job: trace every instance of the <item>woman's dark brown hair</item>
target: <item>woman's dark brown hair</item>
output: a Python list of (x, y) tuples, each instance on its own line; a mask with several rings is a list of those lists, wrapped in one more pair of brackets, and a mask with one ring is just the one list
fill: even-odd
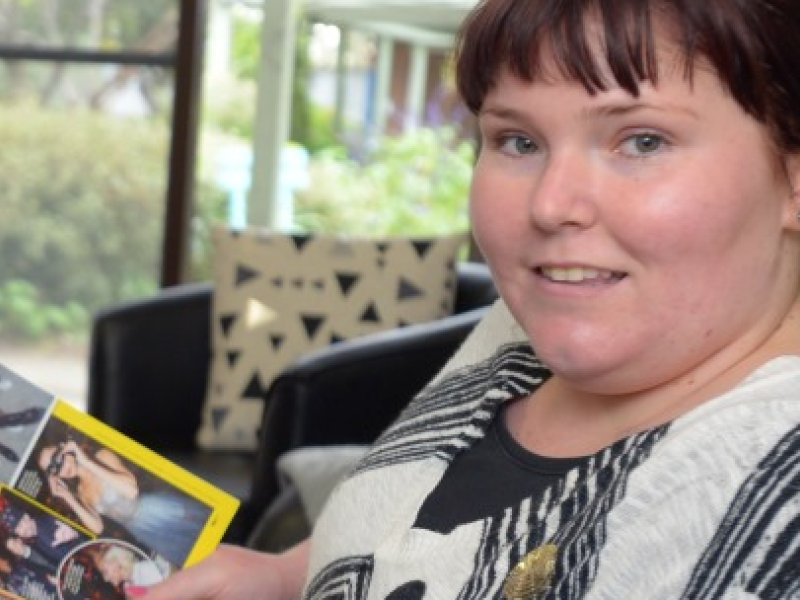
[[(723, 85), (744, 110), (768, 127), (776, 144), (782, 152), (800, 152), (800, 0), (482, 0), (465, 21), (458, 39), (456, 70), (459, 92), (470, 110), (477, 114), (502, 68), (527, 81), (535, 81), (543, 73), (542, 48), (546, 50), (561, 75), (579, 82), (591, 93), (606, 89), (608, 71), (618, 85), (636, 96), (642, 81), (659, 82), (655, 39), (666, 32), (685, 58), (686, 75), (690, 78), (697, 59), (703, 58), (715, 69)], [(594, 50), (599, 47), (605, 54), (599, 58)]]

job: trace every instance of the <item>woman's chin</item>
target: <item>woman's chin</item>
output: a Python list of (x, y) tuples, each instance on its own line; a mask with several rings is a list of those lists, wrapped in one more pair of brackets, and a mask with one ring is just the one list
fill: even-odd
[(568, 350), (562, 348), (556, 351), (548, 348), (535, 348), (537, 356), (555, 376), (571, 386), (586, 392), (608, 395), (627, 394), (648, 385), (642, 380), (643, 370), (630, 368), (635, 357), (625, 357), (611, 355), (595, 348), (590, 350), (584, 348), (580, 350), (572, 348)]

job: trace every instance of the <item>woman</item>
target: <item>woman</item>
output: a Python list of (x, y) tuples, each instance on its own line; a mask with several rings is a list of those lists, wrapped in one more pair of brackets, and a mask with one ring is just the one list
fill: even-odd
[(130, 585), (152, 584), (163, 580), (163, 576), (154, 562), (144, 557), (138, 556), (132, 549), (116, 544), (107, 544), (95, 557), (95, 562), (103, 579), (118, 590), (123, 590)]
[(207, 520), (210, 509), (191, 499), (183, 497), (169, 490), (142, 491), (136, 477), (115, 452), (100, 447), (91, 457), (74, 439), (61, 444), (44, 446), (39, 453), (38, 465), (47, 478), (51, 494), (65, 503), (83, 525), (99, 537), (105, 534), (109, 519), (122, 526), (134, 541), (156, 551), (176, 566), (182, 566), (194, 545)]
[(43, 514), (36, 511), (32, 513), (12, 505), (7, 505), (0, 513), (0, 531), (7, 531), (5, 548), (16, 556), (32, 564), (37, 564), (51, 574), (55, 574), (64, 557), (84, 540), (82, 535), (70, 526), (49, 514)]
[(308, 542), (277, 558), (225, 547), (208, 561), (150, 590), (147, 599), (265, 598), (309, 598), (504, 598), (621, 599), (800, 598), (800, 204), (800, 4), (793, 0), (483, 0), (462, 29), (457, 66), (460, 94), (479, 119), (482, 149), (474, 173), (471, 206), (475, 236), (491, 268), (502, 297), (529, 343), (496, 344), (487, 359), (454, 372), (423, 392), (335, 492)]

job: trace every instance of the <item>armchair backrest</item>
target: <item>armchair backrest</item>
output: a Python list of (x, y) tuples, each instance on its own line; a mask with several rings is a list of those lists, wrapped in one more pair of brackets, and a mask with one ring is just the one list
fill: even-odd
[(195, 436), (200, 423), (210, 361), (210, 320), (212, 287), (208, 284), (190, 284), (167, 289), (152, 297), (109, 307), (95, 315), (91, 335), (88, 386), (88, 412), (140, 442), (158, 451), (192, 449), (195, 445)]
[(458, 264), (458, 279), (454, 309), (454, 314), (460, 314), (474, 309), (487, 307), (497, 299), (498, 294), (489, 270), (486, 264), (477, 262), (463, 262)]

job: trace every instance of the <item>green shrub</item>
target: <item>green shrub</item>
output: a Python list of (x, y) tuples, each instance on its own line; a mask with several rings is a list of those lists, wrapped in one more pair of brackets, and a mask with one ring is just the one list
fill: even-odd
[(188, 277), (190, 281), (209, 281), (212, 277), (213, 250), (212, 241), (212, 232), (214, 227), (227, 222), (228, 199), (226, 194), (219, 188), (201, 179), (197, 184), (195, 192), (195, 213), (191, 222), (190, 245), (190, 260)]
[(295, 194), (295, 212), (297, 225), (305, 231), (357, 235), (433, 235), (467, 230), (469, 225), (467, 203), (474, 156), (473, 144), (457, 139), (452, 128), (418, 129), (400, 136), (383, 138), (369, 160), (362, 164), (346, 157), (342, 149), (323, 150), (312, 157), (310, 167), (310, 185)]
[(325, 150), (337, 147), (340, 143), (337, 138), (334, 125), (334, 109), (310, 103), (307, 108), (307, 112), (309, 125), (303, 133), (296, 132), (292, 139), (304, 146), (312, 155)]
[(68, 337), (79, 336), (86, 331), (89, 323), (89, 315), (85, 308), (72, 301), (62, 306), (49, 305), (42, 302), (39, 290), (27, 281), (13, 280), (4, 282), (0, 287), (0, 332), (7, 338), (37, 340), (55, 335)]
[(215, 131), (234, 136), (242, 140), (252, 139), (255, 115), (256, 91), (254, 82), (230, 78), (224, 80), (224, 85), (218, 85), (214, 90), (207, 93), (203, 111), (203, 120), (205, 125)]
[(85, 111), (61, 112), (42, 110), (30, 105), (0, 106), (0, 130), (5, 150), (0, 153), (0, 178), (3, 182), (3, 217), (0, 221), (0, 280), (3, 284), (0, 326), (5, 331), (32, 338), (71, 329), (100, 306), (151, 293), (156, 289), (163, 224), (168, 128), (164, 123), (121, 120)]

